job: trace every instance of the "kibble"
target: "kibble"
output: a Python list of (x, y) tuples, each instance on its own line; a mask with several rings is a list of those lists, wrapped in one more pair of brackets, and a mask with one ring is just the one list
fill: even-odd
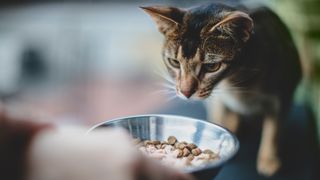
[(165, 144), (161, 144), (160, 148), (163, 149), (168, 145)]
[(177, 144), (177, 148), (181, 150), (182, 150), (187, 146), (183, 143), (175, 143)]
[(189, 143), (188, 145), (187, 143), (187, 148), (191, 151), (193, 149), (197, 148), (197, 145), (193, 144), (194, 143)]
[(161, 143), (160, 141), (156, 140), (151, 142), (153, 143), (151, 144), (157, 145)]
[(160, 160), (163, 164), (172, 165), (178, 168), (183, 168), (197, 166), (202, 165), (213, 160), (219, 159), (219, 155), (215, 153), (210, 149), (206, 149), (202, 151), (197, 145), (183, 141), (179, 142), (175, 136), (169, 136), (166, 141), (150, 140), (146, 140), (142, 141), (138, 138), (134, 139), (134, 143), (136, 144), (140, 151), (144, 154), (154, 159)]
[(146, 146), (151, 144), (151, 141), (149, 140), (145, 140), (144, 143), (145, 147)]
[(181, 141), (183, 142), (179, 142), (186, 145), (189, 144), (185, 141)]
[(168, 144), (168, 142), (166, 141), (161, 141), (162, 146), (164, 144)]
[(176, 137), (172, 136), (169, 136), (168, 139), (168, 144), (173, 145), (174, 145), (177, 141)]
[(200, 148), (196, 148), (191, 151), (194, 156), (197, 156), (201, 154), (202, 152)]
[(183, 156), (183, 151), (179, 149), (174, 150), (177, 151), (177, 156), (175, 157), (179, 158)]
[(186, 158), (190, 161), (192, 161), (194, 158), (195, 157), (191, 154)]
[(183, 151), (183, 156), (186, 157), (190, 154), (190, 151), (186, 148), (184, 148)]

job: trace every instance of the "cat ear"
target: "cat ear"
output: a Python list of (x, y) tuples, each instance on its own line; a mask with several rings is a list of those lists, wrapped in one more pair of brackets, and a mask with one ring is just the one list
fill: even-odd
[(209, 31), (210, 33), (213, 32), (218, 29), (218, 30), (230, 35), (233, 37), (237, 37), (241, 39), (243, 43), (244, 42), (245, 42), (249, 39), (253, 29), (253, 21), (249, 15), (243, 12), (239, 11), (233, 11), (228, 14), (219, 22), (212, 27)]
[(181, 9), (173, 7), (159, 6), (151, 6), (149, 7), (141, 7), (144, 11), (150, 15), (156, 24), (160, 32), (167, 36), (177, 34), (179, 28), (182, 22), (182, 21), (185, 11)]

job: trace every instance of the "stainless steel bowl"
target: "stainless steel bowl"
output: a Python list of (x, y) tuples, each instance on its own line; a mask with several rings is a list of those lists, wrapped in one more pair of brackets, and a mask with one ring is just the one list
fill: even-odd
[(89, 132), (98, 128), (113, 127), (121, 127), (126, 129), (133, 137), (137, 137), (146, 140), (166, 140), (167, 137), (173, 135), (180, 141), (192, 142), (199, 146), (202, 149), (210, 149), (215, 152), (219, 153), (220, 159), (209, 163), (204, 166), (192, 168), (185, 171), (194, 175), (199, 179), (211, 179), (215, 177), (222, 166), (236, 154), (239, 148), (239, 143), (237, 139), (234, 135), (224, 128), (209, 122), (202, 120), (180, 116), (166, 115), (142, 115), (138, 116), (133, 116), (127, 117), (106, 121), (95, 126), (90, 129)]

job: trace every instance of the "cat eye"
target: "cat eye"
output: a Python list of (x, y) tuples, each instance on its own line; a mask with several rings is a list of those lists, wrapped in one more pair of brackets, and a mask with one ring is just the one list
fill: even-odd
[(204, 69), (208, 72), (215, 72), (219, 70), (221, 66), (222, 63), (220, 62), (216, 62), (218, 63), (206, 63), (203, 65)]
[(169, 64), (175, 68), (180, 68), (180, 62), (177, 60), (170, 58), (168, 58), (168, 62), (171, 63)]

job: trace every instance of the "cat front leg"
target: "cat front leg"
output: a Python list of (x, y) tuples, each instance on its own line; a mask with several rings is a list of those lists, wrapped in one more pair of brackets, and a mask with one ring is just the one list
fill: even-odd
[(279, 169), (281, 166), (281, 162), (278, 155), (278, 142), (279, 136), (278, 138), (279, 132), (279, 122), (278, 117), (274, 116), (266, 116), (263, 122), (262, 137), (260, 147), (258, 154), (257, 165), (257, 169), (259, 173), (265, 176), (271, 176), (275, 174)]
[(240, 119), (239, 114), (228, 109), (223, 103), (219, 97), (216, 97), (212, 99), (207, 101), (207, 112), (209, 121), (213, 122), (226, 128), (232, 132), (232, 133), (236, 133), (238, 129), (240, 123)]

